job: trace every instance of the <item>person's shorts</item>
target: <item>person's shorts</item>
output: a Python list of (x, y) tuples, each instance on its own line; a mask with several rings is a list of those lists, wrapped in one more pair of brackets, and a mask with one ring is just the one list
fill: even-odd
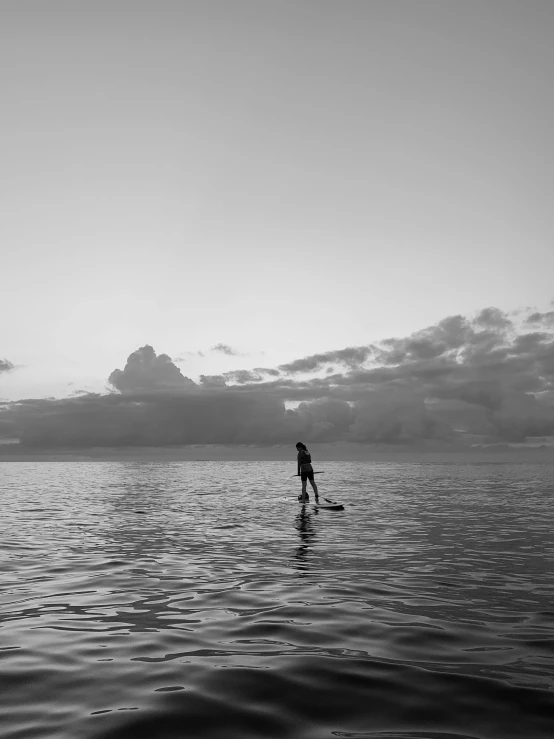
[(301, 479), (303, 482), (309, 480), (313, 481), (314, 479), (314, 474), (313, 469), (307, 470), (302, 470), (301, 468)]

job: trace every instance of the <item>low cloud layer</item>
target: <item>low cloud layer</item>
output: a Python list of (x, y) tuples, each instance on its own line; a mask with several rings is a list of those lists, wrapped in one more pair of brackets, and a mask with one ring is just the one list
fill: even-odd
[[(220, 375), (202, 375), (197, 383), (186, 377), (166, 354), (159, 355), (148, 345), (130, 355), (123, 370), (114, 370), (108, 379), (115, 391), (106, 395), (87, 395), (61, 400), (30, 400), (6, 404), (0, 415), (0, 427), (32, 446), (154, 445), (258, 443), (263, 444), (346, 441), (384, 444), (467, 443), (478, 438), (493, 441), (523, 441), (527, 438), (554, 435), (554, 336), (551, 312), (524, 314), (516, 325), (508, 315), (494, 308), (486, 308), (474, 317), (452, 316), (409, 336), (312, 355), (278, 367), (237, 370)], [(297, 408), (287, 408), (286, 401), (297, 401)]]
[(66, 447), (139, 445), (173, 445), (203, 443), (249, 443), (254, 440), (260, 443), (274, 443), (290, 438), (290, 434), (298, 430), (289, 423), (283, 404), (265, 396), (249, 397), (215, 389), (205, 389), (201, 392), (182, 393), (160, 392), (98, 395), (94, 394), (63, 400), (31, 400), (19, 402), (15, 421), (25, 443), (31, 446)]

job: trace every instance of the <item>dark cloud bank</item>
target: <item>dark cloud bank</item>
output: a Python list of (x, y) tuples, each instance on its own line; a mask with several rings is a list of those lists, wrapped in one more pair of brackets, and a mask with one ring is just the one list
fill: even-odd
[[(318, 354), (273, 368), (235, 371), (215, 376), (201, 376), (199, 384), (186, 377), (167, 355), (158, 355), (147, 345), (130, 355), (123, 370), (115, 369), (108, 379), (114, 391), (104, 395), (88, 394), (61, 400), (43, 399), (5, 403), (0, 414), (0, 434), (19, 437), (27, 447), (162, 446), (197, 444), (290, 444), (301, 438), (308, 443), (349, 442), (390, 445), (466, 446), (479, 439), (494, 442), (522, 442), (531, 437), (554, 436), (554, 312), (532, 313), (521, 319), (519, 330), (506, 313), (488, 307), (471, 320), (455, 315), (408, 337)], [(300, 401), (296, 409), (287, 409), (284, 401)]]

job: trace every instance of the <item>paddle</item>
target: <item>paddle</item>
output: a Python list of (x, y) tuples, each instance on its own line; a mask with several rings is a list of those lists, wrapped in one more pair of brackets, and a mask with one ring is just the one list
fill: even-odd
[[(314, 471), (313, 475), (314, 474), (324, 474), (324, 471)], [(300, 474), (294, 474), (296, 475), (292, 475), (295, 476), (300, 476)]]

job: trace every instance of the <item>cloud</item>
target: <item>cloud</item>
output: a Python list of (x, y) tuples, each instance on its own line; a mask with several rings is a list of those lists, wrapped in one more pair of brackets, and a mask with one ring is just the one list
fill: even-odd
[(173, 358), (172, 361), (175, 363), (182, 363), (186, 362), (189, 358), (198, 356), (203, 357), (206, 355), (201, 351), (195, 351), (197, 352), (189, 351), (184, 351), (178, 356)]
[(416, 440), (434, 438), (440, 425), (430, 414), (422, 398), (414, 397), (410, 392), (404, 393), (375, 393), (369, 396), (355, 406), (353, 422), (349, 430), (349, 438), (354, 441), (381, 443), (411, 443)]
[(15, 365), (5, 359), (0, 359), (0, 373), (2, 373), (12, 371), (15, 367)]
[[(488, 307), (471, 320), (460, 315), (448, 317), (436, 324), (405, 338), (392, 338), (371, 346), (371, 352), (356, 354), (350, 349), (309, 356), (279, 368), (293, 373), (319, 369), (327, 362), (342, 355), (352, 359), (351, 366), (345, 373), (330, 373), (324, 378), (314, 378), (302, 381), (285, 378), (256, 385), (257, 389), (285, 398), (311, 400), (332, 397), (348, 401), (365, 409), (361, 414), (394, 418), (398, 438), (436, 438), (437, 434), (448, 436), (443, 417), (440, 426), (429, 422), (428, 414), (440, 420), (441, 404), (458, 403), (456, 415), (451, 404), (449, 429), (460, 425), (468, 431), (487, 433), (508, 440), (534, 435), (539, 430), (543, 433), (554, 433), (552, 400), (546, 394), (554, 390), (554, 335), (546, 331), (518, 333), (514, 324), (504, 312)], [(379, 432), (373, 425), (369, 434), (361, 430), (360, 414), (353, 435), (357, 438), (393, 438), (394, 434), (382, 426)], [(407, 415), (419, 421), (408, 424), (399, 421)], [(246, 384), (242, 388), (248, 392), (253, 386)], [(366, 406), (371, 393), (373, 406)], [(355, 364), (364, 359), (369, 366)], [(422, 398), (429, 410), (423, 411)], [(397, 398), (403, 395), (401, 407)], [(380, 393), (379, 403), (374, 401)]]
[[(29, 400), (4, 405), (0, 418), (5, 428), (31, 445), (165, 445), (203, 443), (289, 443), (300, 438), (306, 441), (344, 441), (386, 444), (412, 444), (420, 441), (456, 443), (473, 435), (510, 442), (554, 434), (554, 332), (532, 313), (521, 318), (519, 329), (503, 312), (488, 307), (474, 317), (452, 316), (409, 336), (314, 355), (274, 368), (236, 370), (218, 375), (202, 375), (198, 384), (183, 375), (167, 355), (157, 355), (149, 345), (131, 353), (123, 370), (114, 370), (109, 381), (118, 392), (81, 395), (61, 400)], [(286, 409), (286, 401), (301, 401), (296, 409)], [(308, 375), (325, 368), (324, 376)]]
[(339, 399), (325, 398), (309, 402), (301, 402), (296, 411), (299, 420), (309, 434), (311, 441), (333, 441), (346, 438), (353, 420), (354, 415), (351, 405), (347, 402)]
[(534, 312), (526, 318), (526, 324), (541, 324), (548, 327), (554, 327), (554, 311), (549, 311), (544, 313)]
[(362, 346), (360, 347), (349, 347), (339, 350), (316, 354), (285, 364), (279, 366), (280, 371), (287, 374), (293, 374), (317, 371), (329, 364), (334, 363), (339, 363), (351, 367), (356, 367), (361, 365), (370, 357), (374, 350), (372, 346)]
[(228, 345), (221, 343), (212, 346), (210, 351), (222, 353), (229, 356), (241, 356), (239, 352), (238, 352)]
[(473, 320), (474, 325), (481, 326), (498, 330), (504, 330), (513, 328), (513, 324), (507, 314), (493, 307), (483, 309)]
[(235, 370), (225, 373), (224, 379), (235, 383), (242, 384), (252, 383), (260, 381), (264, 378), (258, 371), (254, 370)]
[[(209, 349), (210, 352), (219, 353), (223, 354), (227, 356), (240, 357), (248, 356), (248, 354), (243, 353), (226, 344), (218, 343)], [(183, 363), (189, 358), (198, 356), (205, 357), (205, 352), (199, 351), (194, 352), (192, 351), (184, 351), (172, 360), (174, 363)]]
[(491, 416), (491, 420), (496, 432), (501, 439), (514, 442), (521, 442), (530, 436), (547, 436), (554, 433), (554, 407), (542, 403), (533, 396), (528, 394), (516, 393), (503, 397)]
[(181, 370), (174, 364), (169, 356), (165, 354), (157, 356), (152, 346), (146, 345), (129, 355), (124, 370), (116, 369), (111, 373), (108, 380), (110, 384), (122, 393), (142, 391), (165, 390), (181, 390), (194, 387), (195, 383), (190, 379), (182, 375)]
[(277, 376), (280, 374), (277, 370), (273, 370), (265, 368), (257, 368), (253, 370), (234, 370), (218, 375), (200, 375), (200, 380), (203, 386), (228, 386), (228, 383), (238, 384), (243, 386), (260, 382), (264, 379), (264, 375)]
[(205, 389), (200, 393), (154, 393), (90, 395), (59, 400), (29, 400), (14, 404), (6, 420), (11, 421), (10, 428), (16, 429), (23, 442), (29, 446), (66, 447), (143, 445), (166, 446), (190, 444), (275, 443), (287, 441), (299, 431), (295, 419), (288, 416), (282, 403), (263, 395), (244, 395), (218, 389)]
[(226, 387), (226, 381), (224, 376), (220, 375), (200, 375), (200, 382), (203, 387)]
[(223, 376), (226, 380), (235, 383), (242, 384), (259, 382), (264, 379), (264, 375), (278, 377), (280, 374), (279, 370), (271, 368), (256, 368), (252, 370), (235, 370), (226, 372)]
[(279, 370), (275, 368), (255, 368), (254, 371), (255, 372), (261, 375), (265, 374), (271, 376), (277, 377), (281, 374)]

